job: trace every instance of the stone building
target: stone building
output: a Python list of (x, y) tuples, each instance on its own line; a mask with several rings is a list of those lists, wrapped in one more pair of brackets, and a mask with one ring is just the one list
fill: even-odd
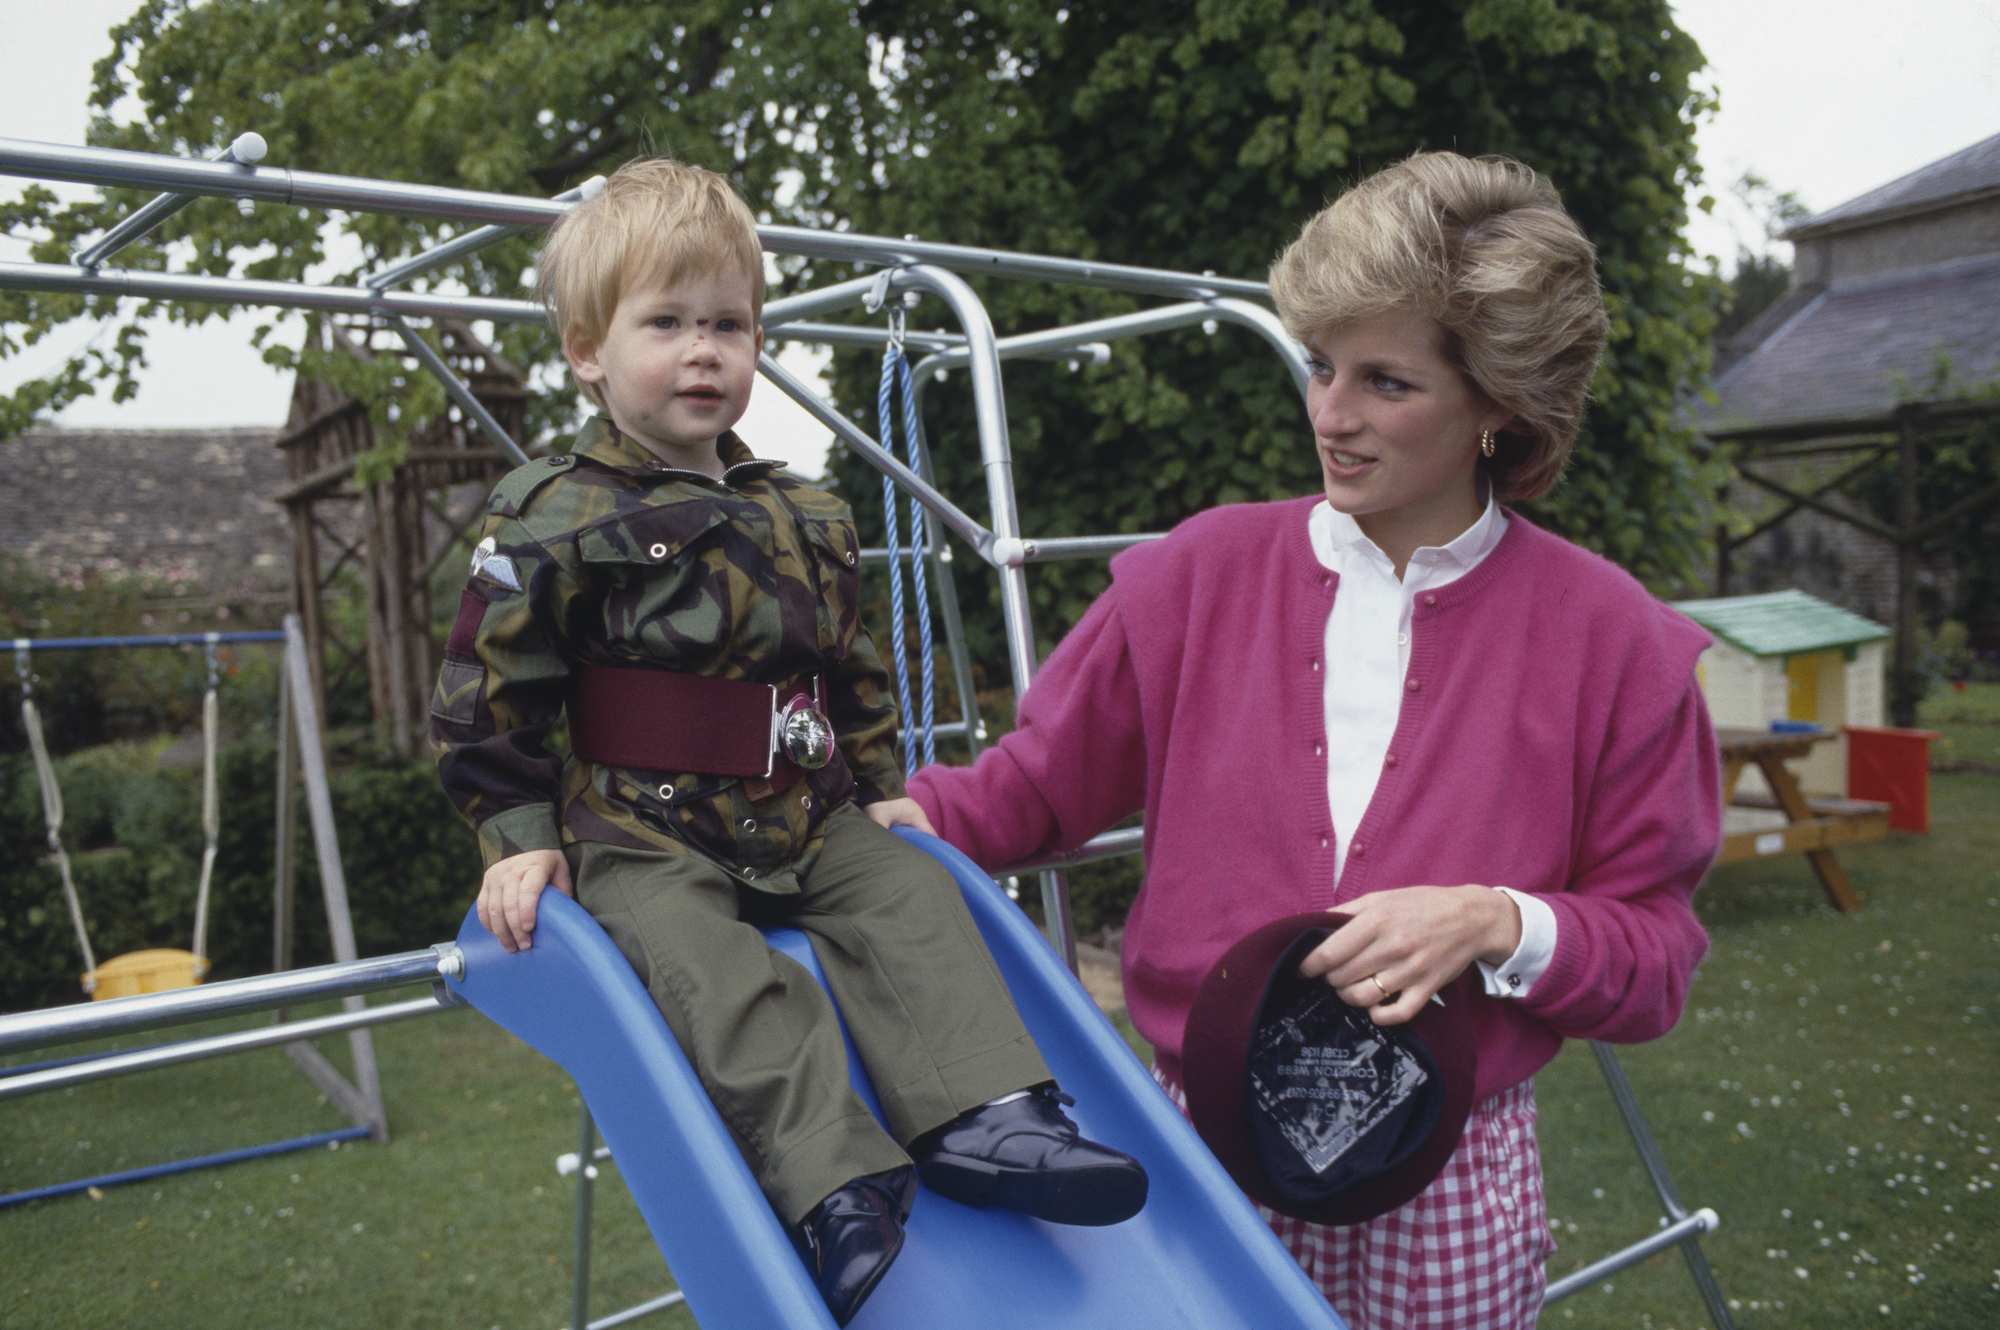
[(274, 622), (289, 602), (291, 536), (284, 508), (271, 498), (285, 481), (285, 461), (273, 446), (279, 431), (269, 428), (112, 430), (36, 427), (3, 444), (7, 465), (0, 470), (0, 548), (46, 571), (69, 565), (106, 572), (149, 573), (193, 584), (199, 600), (220, 598), (251, 605)]
[[(1796, 588), (1897, 628), (1896, 669), (1914, 670), (1919, 597), (1951, 603), (1954, 571), (1950, 558), (1924, 557), (1918, 547), (1951, 515), (1918, 511), (1917, 478), (1933, 450), (2000, 414), (1990, 386), (2000, 382), (2000, 134), (1794, 226), (1783, 235), (1795, 248), (1790, 289), (1716, 354), (1716, 403), (1701, 416), (1704, 433), (1733, 450), (1737, 476), (1724, 500), (1713, 591), (1730, 595)], [(1972, 503), (2000, 501), (2000, 478)], [(1972, 626), (1989, 637), (2000, 633), (1997, 624)]]

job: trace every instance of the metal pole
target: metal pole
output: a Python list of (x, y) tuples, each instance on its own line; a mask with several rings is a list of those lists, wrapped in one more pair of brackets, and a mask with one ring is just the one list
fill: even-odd
[(191, 1040), (0, 1078), (0, 1101), (238, 1052), (296, 1042), (433, 1013), (443, 1009), (433, 996), (398, 1003), (205, 1038)]
[(278, 643), (286, 640), (284, 632), (278, 629), (240, 632), (159, 634), (124, 636), (99, 636), (15, 639), (11, 643), (16, 649), (47, 650), (186, 646), (207, 645), (212, 640), (217, 644), (250, 643)]
[[(1611, 1046), (1600, 1041), (1590, 1041), (1590, 1047), (1658, 1197), (1669, 1218), (1676, 1225), (1689, 1218), (1617, 1056)], [(1717, 1330), (1734, 1330), (1734, 1321), (1707, 1262), (1695, 1239), (1698, 1233), (1690, 1232), (1680, 1246), (1691, 1276)]]
[(52, 291), (117, 298), (131, 296), (154, 300), (199, 301), (229, 305), (266, 305), (282, 309), (320, 309), (347, 314), (370, 314), (382, 308), (424, 318), (489, 319), (497, 323), (547, 323), (549, 318), (540, 305), (526, 300), (496, 300), (489, 296), (452, 296), (436, 292), (373, 291), (364, 286), (306, 286), (296, 282), (265, 282), (246, 277), (203, 277), (190, 273), (138, 272), (125, 268), (96, 270), (55, 263), (0, 263), (0, 289), (23, 291)]
[(293, 696), (290, 671), (282, 666), (279, 673), (279, 700), (276, 737), (275, 804), (272, 970), (280, 973), (291, 969), (294, 929), (293, 920), (296, 895), (296, 799), (293, 782), (292, 709), (298, 705), (312, 705), (312, 699)]
[[(1211, 300), (1171, 305), (997, 339), (1001, 360), (1031, 357), (1059, 357), (1096, 347), (1106, 339), (1143, 335), (1211, 322), (1226, 322), (1254, 330), (1277, 350), (1302, 397), (1308, 377), (1303, 352), (1270, 309), (1230, 297)], [(968, 363), (968, 353), (961, 343), (934, 352), (917, 369), (954, 369)]]
[(958, 275), (938, 268), (918, 266), (899, 270), (891, 276), (890, 290), (926, 290), (938, 295), (950, 306), (966, 336), (974, 396), (974, 406), (992, 521), (993, 543), (979, 552), (994, 564), (1000, 580), (1003, 618), (1017, 698), (1024, 694), (1039, 664), (1033, 641), (1024, 577), (1019, 568), (1023, 560), (999, 357), (991, 320), (976, 294)]
[[(137, 152), (0, 139), (0, 174), (251, 199), (285, 205), (468, 220), (522, 227), (547, 226), (559, 218), (567, 205), (550, 200), (283, 169), (244, 167)], [(1182, 299), (1204, 300), (1226, 295), (1258, 300), (1268, 296), (1263, 282), (945, 244), (762, 224), (757, 231), (766, 251), (893, 267), (921, 265), (967, 274), (1059, 283)]]
[(1719, 1219), (1714, 1210), (1705, 1208), (1622, 1250), (1547, 1286), (1542, 1305), (1546, 1307), (1676, 1244), (1691, 1244), (1702, 1232), (1712, 1232), (1719, 1228)]
[[(330, 791), (316, 708), (301, 704), (293, 709), (310, 821), (334, 955), (339, 962), (354, 962), (358, 956), (336, 834)], [(353, 1089), (357, 1091), (375, 1140), (387, 1139), (387, 1126), (371, 1039), (364, 1028), (348, 1034), (353, 1068)], [(290, 613), (284, 617), (286, 667), (295, 697), (310, 698), (310, 670), (299, 616)], [(344, 1008), (352, 1013), (365, 1007), (359, 995), (344, 998)], [(331, 1096), (336, 1092), (324, 1083)]]
[(763, 308), (761, 323), (767, 334), (776, 333), (783, 325), (818, 315), (861, 305), (874, 288), (876, 279), (873, 275), (861, 277), (770, 301)]
[(937, 490), (886, 451), (874, 439), (835, 410), (767, 353), (759, 357), (760, 372), (829, 429), (866, 461), (887, 474), (981, 554), (992, 547), (994, 536)]
[(451, 398), (495, 445), (518, 466), (528, 464), (531, 459), (477, 399), (470, 388), (456, 376), (440, 354), (425, 341), (399, 314), (387, 309), (378, 312), (391, 325), (418, 360), (440, 383)]
[(345, 963), (37, 1011), (0, 1015), (0, 1055), (200, 1021), (235, 1013), (266, 1010), (298, 1003), (433, 982), (462, 972), (463, 958), (455, 944), (441, 944), (432, 948)]
[(1069, 867), (1104, 859), (1138, 853), (1143, 849), (1144, 828), (1132, 827), (1101, 833), (1083, 845), (1068, 851), (1036, 856), (998, 870), (994, 876), (1016, 875), (1052, 867)]
[[(164, 193), (151, 200), (116, 225), (97, 242), (75, 256), (76, 265), (86, 268), (94, 268), (123, 248), (139, 239), (169, 217), (195, 201), (196, 194)], [(212, 161), (251, 167), (262, 160), (267, 150), (265, 139), (253, 132), (245, 132)]]
[(593, 1193), (596, 1174), (594, 1120), (585, 1104), (580, 1111), (576, 1227), (575, 1232), (571, 1327), (589, 1326), (588, 1315)]
[[(518, 226), (487, 226), (464, 234), (397, 263), (365, 279), (365, 284), (375, 290), (386, 290), (504, 239), (531, 229)], [(575, 188), (553, 196), (552, 202), (572, 204), (596, 197), (607, 181), (602, 175), (592, 177)]]
[[(935, 584), (961, 712), (961, 732), (971, 757), (976, 759), (984, 748), (985, 728), (979, 711), (963, 620), (953, 578), (951, 549), (937, 525), (927, 526), (928, 554), (935, 573), (931, 580)], [(918, 471), (926, 480), (935, 483), (936, 475), (923, 422), (923, 401), (926, 378), (913, 372), (915, 411), (918, 426), (914, 440)], [(940, 726), (937, 731), (943, 735), (948, 727)]]

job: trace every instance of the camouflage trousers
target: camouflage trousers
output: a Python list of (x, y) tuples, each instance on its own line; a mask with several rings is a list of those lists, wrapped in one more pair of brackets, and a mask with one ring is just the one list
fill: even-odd
[[(904, 1145), (969, 1108), (1050, 1077), (948, 872), (849, 804), (828, 816), (824, 848), (794, 896), (749, 892), (700, 855), (651, 852), (589, 842), (570, 848), (579, 900), (619, 946), (659, 1007), (780, 1219), (795, 1224), (821, 1199), (857, 1176), (907, 1164)], [(807, 970), (766, 944), (757, 926), (794, 926), (807, 934), (883, 1108), (886, 1133), (850, 1086), (838, 1015)]]

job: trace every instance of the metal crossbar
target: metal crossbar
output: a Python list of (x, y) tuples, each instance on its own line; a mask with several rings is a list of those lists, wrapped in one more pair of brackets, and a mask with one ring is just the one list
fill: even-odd
[[(316, 1019), (0, 1072), (0, 1101), (260, 1047), (279, 1045), (352, 1124), (350, 1128), (0, 1196), (0, 1206), (349, 1139), (386, 1139), (387, 1128), (369, 1028), (437, 1007), (436, 1000), (368, 1009), (359, 994), (435, 980), (457, 964), (456, 947), (360, 961), (358, 957), (340, 861), (317, 716), (311, 703), (303, 636), (296, 616), (286, 616), (284, 630), (27, 639), (13, 640), (18, 662), (38, 651), (187, 646), (258, 642), (283, 643), (283, 667), (280, 671), (276, 890), (274, 894), (274, 974), (38, 1011), (0, 1015), (0, 1055), (333, 997), (344, 999), (344, 1012)], [(336, 964), (309, 970), (288, 971), (292, 848), (295, 842), (291, 763), (295, 754), (301, 770)], [(346, 1032), (354, 1068), (351, 1081), (304, 1040)]]

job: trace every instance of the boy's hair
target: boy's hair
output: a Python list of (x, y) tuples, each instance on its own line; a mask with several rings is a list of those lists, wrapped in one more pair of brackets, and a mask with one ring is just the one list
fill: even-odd
[(1482, 461), (1498, 498), (1510, 501), (1537, 498), (1558, 481), (1570, 454), (1609, 326), (1595, 270), (1595, 249), (1565, 210), (1552, 183), (1519, 161), (1432, 152), (1417, 154), (1366, 179), (1311, 219), (1269, 271), (1272, 295), (1289, 333), (1302, 342), (1338, 325), (1392, 311), (1414, 312), (1437, 322), (1445, 348), (1480, 392), (1515, 416), (1496, 439), (1496, 456)]
[[(621, 295), (636, 281), (654, 276), (670, 287), (690, 277), (735, 267), (752, 283), (752, 315), (760, 320), (765, 291), (763, 258), (754, 216), (726, 177), (664, 157), (636, 159), (617, 169), (597, 196), (572, 208), (554, 224), (537, 258), (537, 294), (559, 339), (575, 336), (591, 345), (603, 342)], [(578, 383), (579, 390), (599, 407), (607, 406), (595, 384)]]

